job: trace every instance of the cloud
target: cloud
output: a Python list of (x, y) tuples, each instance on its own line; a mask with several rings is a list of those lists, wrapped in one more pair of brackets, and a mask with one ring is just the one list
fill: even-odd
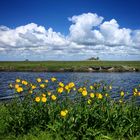
[(29, 56), (31, 60), (32, 58), (41, 59), (78, 59), (83, 58), (87, 58), (91, 56), (100, 56), (104, 58), (110, 55), (114, 55), (118, 56), (122, 55), (128, 55), (133, 56), (135, 55), (140, 56), (140, 29), (134, 30), (126, 28), (121, 28), (115, 19), (111, 19), (110, 21), (104, 21), (104, 18), (94, 13), (84, 13), (80, 15), (75, 15), (67, 19), (72, 23), (69, 29), (69, 33), (66, 37), (59, 32), (55, 32), (52, 28), (46, 29), (42, 26), (38, 26), (37, 24), (33, 23), (17, 27), (13, 29), (9, 28), (5, 26), (0, 26), (0, 55), (2, 56), (7, 55), (9, 59), (9, 57), (17, 57), (17, 54), (21, 54), (21, 58), (25, 56), (25, 57)]
[(70, 27), (69, 29), (70, 33), (69, 39), (72, 41), (76, 42), (80, 44), (89, 44), (93, 43), (93, 44), (98, 42), (102, 42), (103, 37), (102, 37), (101, 33), (97, 30), (93, 30), (94, 27), (96, 27), (101, 24), (101, 23), (103, 19), (103, 17), (100, 17), (96, 14), (88, 13), (87, 14), (77, 15), (79, 16), (74, 16), (71, 18), (69, 18), (69, 22), (70, 20), (73, 24)]
[(104, 44), (114, 46), (120, 46), (124, 45), (128, 46), (132, 44), (131, 33), (132, 31), (129, 29), (123, 28), (119, 28), (119, 26), (116, 20), (114, 19), (113, 19), (109, 21), (106, 21), (100, 25), (100, 31), (104, 38)]

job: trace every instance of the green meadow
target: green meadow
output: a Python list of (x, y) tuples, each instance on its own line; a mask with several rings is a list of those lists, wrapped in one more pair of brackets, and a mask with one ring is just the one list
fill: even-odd
[(123, 66), (132, 67), (137, 69), (140, 70), (140, 61), (26, 61), (28, 62), (24, 61), (1, 61), (0, 64), (0, 71), (58, 71), (63, 68), (66, 69), (71, 69), (76, 68), (74, 69), (79, 69), (78, 71), (82, 70), (87, 67), (97, 67), (101, 66), (112, 67), (118, 67)]

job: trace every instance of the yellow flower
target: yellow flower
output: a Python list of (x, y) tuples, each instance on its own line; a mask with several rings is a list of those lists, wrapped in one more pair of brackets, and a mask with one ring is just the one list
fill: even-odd
[(15, 84), (15, 89), (19, 88), (19, 85), (17, 84)]
[(20, 79), (16, 79), (16, 82), (19, 83), (20, 81)]
[(67, 84), (65, 87), (66, 90), (69, 90), (69, 86)]
[(91, 91), (93, 88), (93, 86), (90, 86)]
[(48, 96), (52, 95), (51, 94), (51, 92), (48, 92)]
[(19, 93), (23, 91), (23, 88), (21, 87), (19, 87), (15, 90)]
[(45, 85), (44, 84), (40, 84), (41, 89), (42, 88), (45, 88)]
[(31, 88), (34, 89), (37, 87), (34, 85), (32, 85)]
[(42, 80), (41, 79), (41, 78), (38, 78), (36, 79), (39, 84)]
[(29, 93), (32, 94), (34, 92), (31, 90), (29, 90)]
[(98, 99), (102, 99), (103, 97), (104, 96), (100, 93), (97, 93), (97, 97)]
[(90, 93), (90, 97), (93, 98), (95, 97), (94, 93)]
[(122, 90), (120, 94), (122, 96), (124, 96), (124, 92)]
[(71, 82), (68, 84), (69, 88), (72, 88), (76, 85), (72, 82)]
[(123, 102), (120, 98), (119, 103), (123, 103)]
[(140, 92), (138, 92), (138, 96), (140, 96)]
[(23, 85), (27, 85), (29, 83), (27, 81), (23, 80), (22, 83)]
[(46, 97), (46, 94), (43, 93), (42, 96), (45, 97)]
[(9, 87), (12, 88), (13, 88), (13, 86), (10, 82)]
[(91, 104), (92, 100), (90, 99), (88, 99), (87, 103), (88, 101), (88, 104)]
[(45, 82), (48, 83), (49, 82), (46, 78)]
[(112, 86), (110, 84), (109, 89), (112, 90)]
[(47, 98), (46, 97), (42, 97), (42, 102), (44, 102), (44, 104), (47, 100)]
[(55, 101), (57, 98), (54, 94), (53, 96), (52, 94), (51, 99)]
[(65, 112), (68, 113), (68, 110), (65, 109)]
[(138, 91), (135, 87), (134, 92), (138, 92)]
[(86, 87), (83, 87), (83, 90), (86, 90)]
[(83, 90), (82, 93), (83, 96), (87, 96), (87, 91), (85, 90)]
[(51, 79), (52, 82), (55, 82), (56, 80), (55, 76), (54, 78), (53, 76)]
[(132, 93), (134, 94), (132, 95), (137, 96), (137, 93), (135, 92)]
[(37, 96), (35, 99), (36, 102), (40, 102), (40, 97)]
[(64, 84), (61, 82), (59, 82), (59, 86), (62, 87), (64, 87)]
[(73, 88), (74, 91), (76, 91), (76, 88)]
[(58, 88), (58, 93), (62, 93), (63, 91), (63, 87), (59, 87), (61, 88)]
[(107, 98), (109, 96), (107, 92), (105, 95)]
[(66, 110), (62, 110), (60, 113), (61, 117), (65, 117), (67, 115), (68, 111)]
[(82, 92), (84, 90), (80, 87), (78, 90), (78, 92)]

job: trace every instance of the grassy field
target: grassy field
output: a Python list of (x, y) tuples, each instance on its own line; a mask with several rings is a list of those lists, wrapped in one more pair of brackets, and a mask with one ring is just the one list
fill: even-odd
[(21, 61), (14, 62), (16, 61), (11, 62), (5, 61), (1, 61), (0, 64), (0, 71), (58, 71), (63, 68), (66, 69), (76, 68), (80, 68), (83, 69), (85, 67), (90, 67), (97, 66), (95, 67), (102, 66), (110, 66), (112, 67), (127, 66), (136, 68), (140, 70), (140, 61), (31, 61), (27, 62)]

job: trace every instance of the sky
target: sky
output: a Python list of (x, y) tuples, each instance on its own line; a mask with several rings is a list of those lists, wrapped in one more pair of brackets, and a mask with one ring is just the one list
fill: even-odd
[(0, 0), (0, 61), (19, 61), (27, 59), (32, 60), (83, 60), (87, 59), (91, 57), (98, 57), (102, 60), (140, 60), (140, 10), (139, 6), (140, 4), (140, 0)]

